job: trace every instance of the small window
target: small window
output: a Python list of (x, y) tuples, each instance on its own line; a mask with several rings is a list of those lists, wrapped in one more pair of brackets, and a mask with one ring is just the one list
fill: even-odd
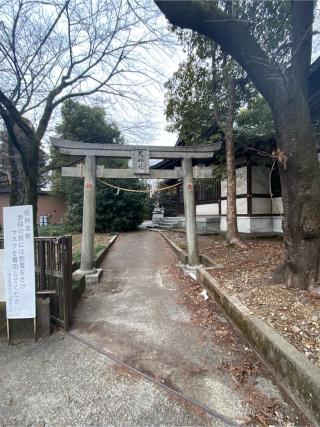
[(42, 226), (47, 226), (48, 224), (48, 216), (46, 215), (40, 215), (39, 220), (39, 225)]

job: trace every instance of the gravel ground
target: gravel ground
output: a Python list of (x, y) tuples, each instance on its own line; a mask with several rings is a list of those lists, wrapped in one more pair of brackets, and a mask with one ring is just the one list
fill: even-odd
[[(243, 249), (227, 246), (223, 236), (211, 235), (209, 236), (199, 236), (199, 243), (201, 252), (209, 256), (218, 264), (222, 264), (224, 268), (208, 270), (213, 276), (219, 280), (219, 285), (229, 294), (237, 297), (259, 317), (265, 321), (282, 335), (311, 361), (320, 368), (320, 298), (307, 292), (294, 289), (286, 289), (284, 284), (270, 285), (266, 279), (269, 273), (281, 263), (284, 252), (281, 238), (258, 238), (246, 241), (247, 247)], [(185, 234), (177, 232), (167, 232), (167, 236), (184, 249), (186, 249)]]
[(0, 382), (0, 426), (33, 426), (37, 427), (52, 426), (158, 426), (171, 425), (180, 426), (213, 425), (205, 414), (197, 411), (178, 398), (173, 399), (171, 395), (151, 382), (122, 369), (112, 361), (68, 335), (58, 332), (48, 339), (35, 342), (24, 342), (14, 346), (8, 346), (6, 342), (0, 340), (0, 367), (1, 371)]

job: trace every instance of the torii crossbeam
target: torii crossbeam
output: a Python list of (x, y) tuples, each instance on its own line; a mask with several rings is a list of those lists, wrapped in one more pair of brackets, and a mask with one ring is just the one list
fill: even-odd
[[(51, 137), (51, 143), (60, 153), (75, 156), (85, 156), (85, 164), (74, 167), (62, 167), (62, 176), (84, 178), (83, 222), (82, 231), (81, 256), (80, 272), (87, 274), (94, 273), (93, 261), (96, 201), (96, 178), (133, 178), (156, 179), (183, 179), (183, 188), (186, 222), (186, 232), (188, 251), (188, 263), (192, 266), (199, 266), (199, 255), (196, 225), (196, 215), (193, 178), (212, 178), (212, 168), (203, 166), (192, 167), (192, 159), (205, 159), (212, 158), (215, 152), (221, 148), (221, 144), (217, 143), (208, 145), (176, 147), (167, 146), (103, 144), (75, 142)], [(96, 157), (119, 158), (132, 159), (132, 167), (125, 169), (109, 169), (96, 164)], [(164, 170), (150, 169), (149, 159), (182, 159), (182, 167)]]

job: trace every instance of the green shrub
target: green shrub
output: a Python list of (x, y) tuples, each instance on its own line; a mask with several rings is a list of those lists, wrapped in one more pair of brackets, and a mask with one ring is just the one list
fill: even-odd
[(66, 224), (55, 224), (39, 227), (38, 228), (38, 235), (41, 236), (60, 236), (64, 235), (71, 234), (75, 231), (75, 227), (68, 223), (64, 223)]
[[(114, 232), (135, 230), (144, 220), (147, 206), (148, 196), (144, 193), (127, 192), (121, 191), (117, 195), (117, 190), (109, 187), (98, 181), (96, 188), (96, 224), (95, 231), (100, 233), (103, 232)], [(77, 183), (71, 177), (72, 183), (70, 180), (66, 185), (71, 190), (67, 192), (68, 216), (68, 223), (80, 233), (82, 226), (83, 192), (83, 182), (79, 179)], [(108, 182), (121, 187), (135, 189), (145, 189), (145, 183), (138, 179), (119, 179), (115, 180), (108, 180)]]

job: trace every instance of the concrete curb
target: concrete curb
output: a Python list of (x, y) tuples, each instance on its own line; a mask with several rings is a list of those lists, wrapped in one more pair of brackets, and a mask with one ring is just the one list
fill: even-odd
[(184, 264), (187, 264), (188, 260), (188, 257), (186, 253), (173, 242), (166, 236), (160, 231), (159, 232), (159, 233), (169, 244), (178, 257), (180, 261)]
[[(270, 370), (273, 374), (279, 385), (283, 387), (297, 405), (315, 425), (320, 425), (320, 370), (311, 363), (307, 358), (263, 321), (259, 318), (251, 313), (249, 309), (245, 306), (236, 298), (225, 293), (219, 288), (217, 280), (212, 277), (203, 267), (198, 269), (198, 280), (200, 284), (206, 288), (208, 292), (222, 308), (229, 319), (242, 334), (263, 362)], [(167, 237), (160, 233), (175, 251), (176, 245)], [(178, 255), (181, 260), (188, 255), (178, 247), (179, 251)]]
[[(118, 233), (112, 237), (109, 241), (106, 247), (104, 248), (97, 254), (96, 259), (94, 262), (94, 266), (97, 268), (100, 266), (109, 249), (112, 245), (118, 236), (120, 234)], [(75, 261), (72, 264), (72, 272), (80, 268), (80, 263)]]
[[(75, 276), (73, 273), (72, 299), (73, 308), (77, 308), (76, 307), (81, 298), (81, 296), (85, 290), (86, 286), (85, 281), (85, 275), (79, 277), (79, 275)], [(105, 257), (113, 244), (117, 238), (119, 234), (118, 232), (117, 234), (112, 237), (107, 244), (107, 246), (99, 252), (96, 259), (94, 263), (95, 267), (98, 268), (102, 263)], [(74, 278), (77, 277), (76, 279)]]
[[(178, 257), (180, 261), (184, 264), (187, 264), (188, 260), (188, 257), (185, 251), (184, 251), (160, 231), (158, 231), (161, 236), (167, 241), (174, 251)], [(200, 254), (200, 258), (201, 264), (202, 264), (206, 267), (219, 267), (211, 258), (206, 255), (202, 254)], [(153, 231), (155, 230), (150, 230)]]
[(118, 232), (117, 234), (112, 237), (109, 241), (106, 247), (99, 252), (96, 257), (94, 264), (96, 268), (100, 267), (106, 255), (113, 244), (117, 238), (119, 234)]

